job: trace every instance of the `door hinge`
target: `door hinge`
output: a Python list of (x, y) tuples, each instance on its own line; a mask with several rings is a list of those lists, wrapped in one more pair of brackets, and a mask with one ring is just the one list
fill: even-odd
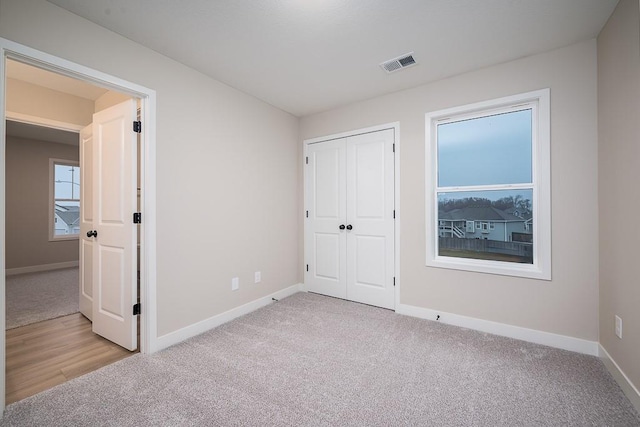
[(133, 305), (133, 315), (139, 315), (141, 312), (141, 304), (139, 303), (137, 303)]
[(307, 273), (309, 270), (309, 266), (310, 265), (306, 264), (306, 269)]
[(142, 127), (141, 121), (133, 121), (133, 131), (137, 133), (141, 133)]
[(392, 146), (392, 150), (395, 154), (395, 143), (393, 143)]
[(395, 288), (396, 284), (396, 280), (394, 276), (393, 281), (393, 285)]
[(396, 212), (397, 211), (393, 210), (393, 217), (395, 220), (396, 216)]
[(140, 224), (141, 222), (141, 214), (140, 212), (137, 212), (133, 213), (133, 223), (136, 224)]
[(307, 155), (306, 160), (306, 164), (310, 163), (309, 162), (309, 159)]
[(306, 214), (307, 219), (309, 216), (309, 212), (307, 209)]

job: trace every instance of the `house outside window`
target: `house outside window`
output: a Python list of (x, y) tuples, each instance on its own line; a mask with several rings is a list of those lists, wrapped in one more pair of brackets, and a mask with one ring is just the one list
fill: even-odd
[[(538, 91), (426, 114), (426, 164), (432, 173), (426, 174), (427, 202), (427, 262), (428, 266), (546, 279), (550, 281), (550, 124), (549, 89)], [(456, 221), (475, 224), (474, 231), (467, 226), (464, 233), (439, 234), (434, 226), (439, 220)]]
[(49, 240), (54, 241), (59, 240), (78, 239), (80, 228), (80, 169), (78, 163), (73, 161), (56, 159), (50, 159), (50, 233)]

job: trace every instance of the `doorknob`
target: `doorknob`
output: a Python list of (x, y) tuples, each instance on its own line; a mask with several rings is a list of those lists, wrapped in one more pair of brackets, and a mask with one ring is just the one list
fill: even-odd
[(340, 230), (344, 230), (345, 229), (345, 225), (343, 224), (342, 223), (339, 227)]
[(87, 237), (91, 238), (93, 235), (93, 237), (97, 237), (97, 231), (95, 230), (91, 230), (87, 232)]
[(351, 224), (350, 224), (346, 226), (347, 231), (348, 230), (352, 230), (352, 228), (353, 228)]

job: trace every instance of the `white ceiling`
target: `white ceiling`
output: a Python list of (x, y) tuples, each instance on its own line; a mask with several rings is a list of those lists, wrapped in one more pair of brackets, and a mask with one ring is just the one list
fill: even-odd
[[(111, 0), (97, 1), (75, 0), (48, 0), (57, 5), (297, 116), (303, 116), (353, 102), (408, 88), (472, 70), (557, 48), (596, 37), (619, 0), (267, 0)], [(388, 75), (379, 67), (379, 63), (411, 51), (419, 65)]]
[(6, 73), (6, 77), (23, 81), (58, 91), (94, 101), (109, 90), (101, 88), (85, 82), (48, 71), (12, 60), (7, 60)]

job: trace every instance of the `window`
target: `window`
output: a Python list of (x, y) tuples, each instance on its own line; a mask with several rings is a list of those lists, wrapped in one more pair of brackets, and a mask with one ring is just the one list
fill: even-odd
[[(427, 265), (431, 266), (545, 279), (550, 281), (550, 122), (549, 89), (538, 91), (471, 105), (433, 112), (426, 115), (426, 164), (430, 173), (426, 173), (427, 251)], [(440, 235), (435, 226), (439, 218), (449, 218), (476, 225), (466, 228), (466, 233)], [(482, 234), (475, 234), (473, 228)]]
[(50, 240), (61, 240), (74, 239), (78, 238), (80, 229), (80, 169), (77, 162), (65, 160), (50, 159)]

